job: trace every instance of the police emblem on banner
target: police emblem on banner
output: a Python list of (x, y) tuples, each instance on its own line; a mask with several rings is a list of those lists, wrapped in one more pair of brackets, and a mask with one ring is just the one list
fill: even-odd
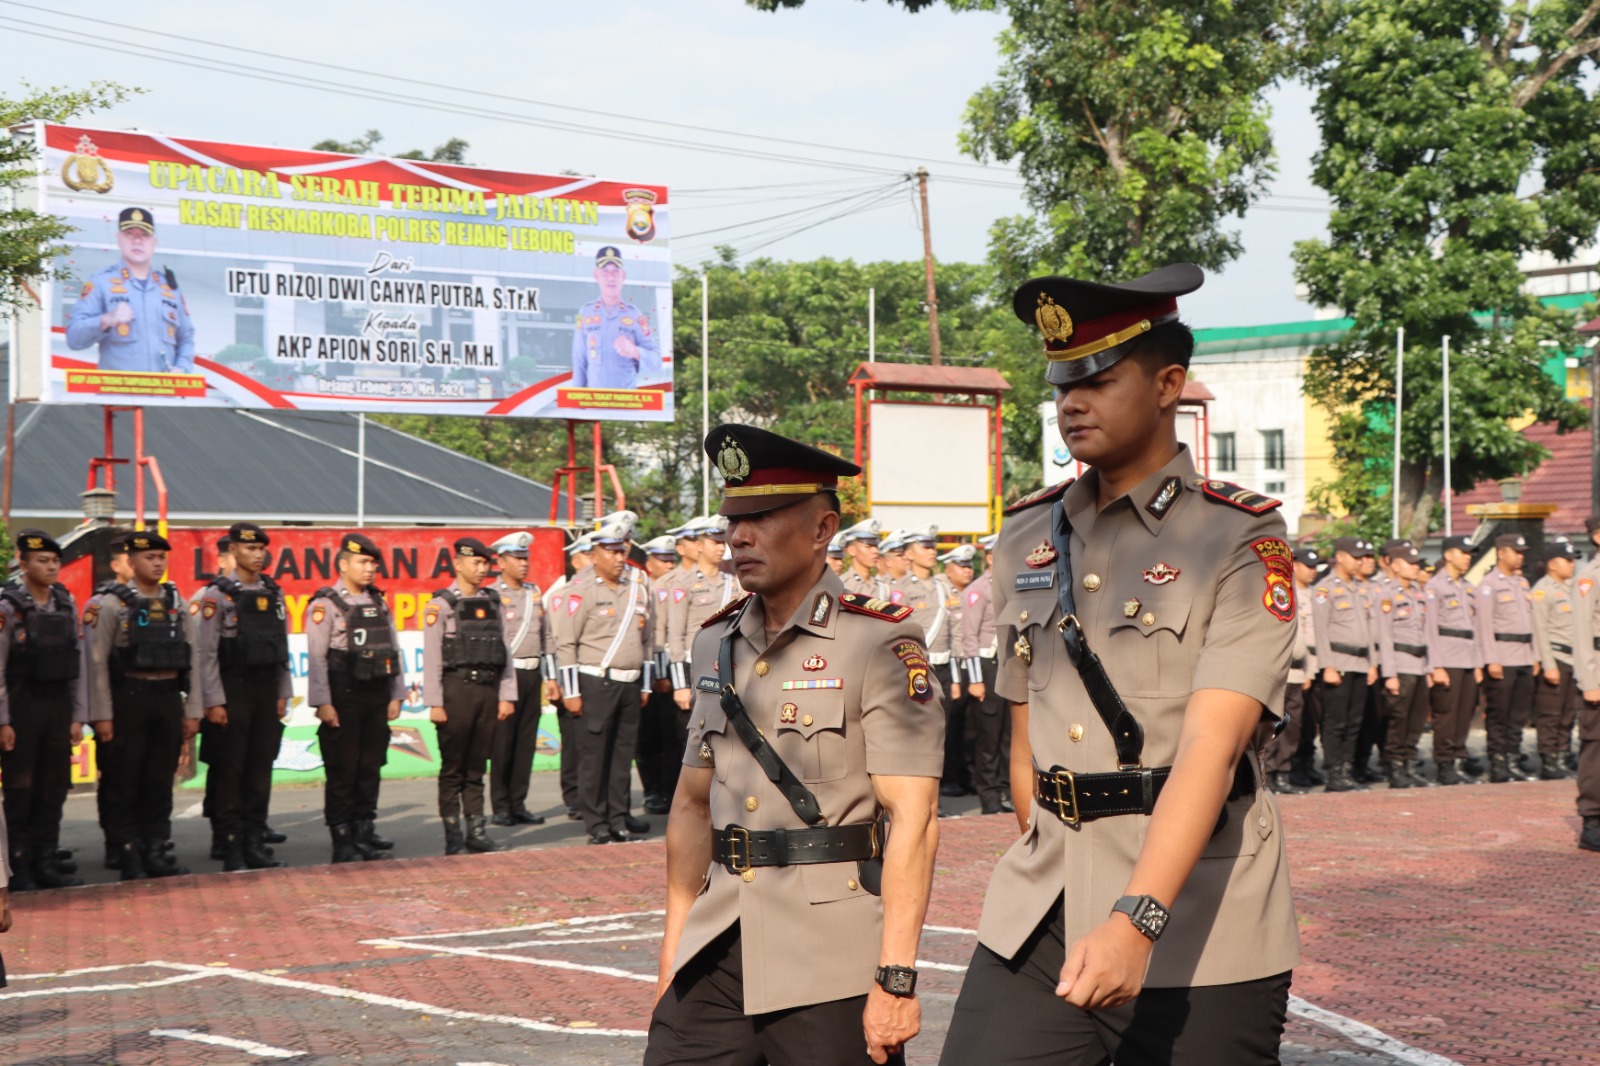
[(62, 167), (61, 178), (66, 185), (75, 191), (91, 191), (100, 194), (108, 193), (114, 185), (114, 176), (108, 164), (100, 155), (97, 147), (88, 136), (79, 137), (75, 152), (68, 155)]
[(653, 218), (653, 209), (658, 198), (656, 192), (646, 189), (630, 189), (622, 191), (622, 196), (627, 206), (625, 227), (628, 237), (640, 243), (649, 243), (656, 235), (656, 229)]

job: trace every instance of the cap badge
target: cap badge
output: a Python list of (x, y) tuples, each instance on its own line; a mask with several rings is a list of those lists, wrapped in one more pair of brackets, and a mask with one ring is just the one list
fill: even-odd
[(362, 551), (362, 547), (359, 542), (352, 540), (348, 540), (345, 546), (345, 550), (352, 553), (358, 553)]
[(1065, 309), (1056, 304), (1048, 294), (1041, 293), (1038, 298), (1038, 304), (1035, 314), (1036, 322), (1046, 342), (1066, 342), (1071, 336), (1074, 329), (1073, 321)]
[(717, 464), (720, 471), (728, 482), (737, 484), (749, 476), (751, 469), (749, 459), (741, 445), (730, 437), (725, 440), (718, 453)]

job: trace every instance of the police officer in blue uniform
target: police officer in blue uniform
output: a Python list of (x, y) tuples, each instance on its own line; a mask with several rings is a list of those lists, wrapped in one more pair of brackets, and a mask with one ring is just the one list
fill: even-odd
[(638, 387), (639, 378), (654, 379), (662, 371), (662, 361), (658, 343), (648, 318), (638, 307), (621, 298), (626, 277), (619, 248), (604, 245), (597, 251), (594, 275), (601, 297), (582, 306), (576, 318), (572, 356), (573, 372), (572, 387), (631, 389)]
[(99, 346), (98, 366), (104, 370), (195, 373), (194, 325), (171, 269), (155, 269), (153, 259), (157, 243), (153, 217), (146, 208), (130, 207), (119, 213), (117, 241), (123, 258), (90, 277), (72, 310), (66, 332), (68, 346), (74, 351)]

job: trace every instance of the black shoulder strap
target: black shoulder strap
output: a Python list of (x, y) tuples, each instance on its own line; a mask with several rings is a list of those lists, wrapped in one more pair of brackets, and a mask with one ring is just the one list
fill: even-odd
[(124, 582), (111, 587), (109, 591), (130, 609), (136, 606), (141, 598), (137, 590)]
[(456, 606), (461, 598), (460, 595), (454, 587), (447, 587), (435, 591), (433, 596), (443, 600), (453, 608)]
[(769, 780), (778, 787), (790, 804), (797, 816), (809, 826), (823, 825), (824, 818), (815, 795), (795, 776), (751, 720), (733, 685), (734, 671), (733, 642), (738, 630), (738, 620), (744, 612), (742, 608), (729, 626), (720, 644), (718, 662), (719, 676), (722, 680), (721, 705), (740, 740), (754, 757)]
[(214, 577), (210, 584), (218, 589), (231, 600), (237, 602), (238, 597), (242, 590), (242, 585), (235, 579), (230, 576), (220, 575)]
[(1131, 769), (1140, 766), (1144, 737), (1143, 728), (1128, 710), (1107, 674), (1100, 659), (1089, 647), (1075, 611), (1070, 555), (1071, 527), (1062, 502), (1058, 498), (1051, 511), (1051, 539), (1058, 556), (1055, 562), (1058, 602), (1062, 616), (1060, 628), (1069, 657), (1078, 671), (1091, 701), (1113, 738), (1120, 768)]
[(259, 579), (264, 588), (274, 595), (281, 595), (281, 588), (274, 578), (264, 572), (259, 575)]
[(336, 589), (331, 586), (323, 586), (314, 591), (311, 596), (311, 600), (323, 599), (336, 600)]
[(20, 616), (20, 620), (25, 624), (31, 607), (30, 601), (31, 597), (23, 594), (17, 589), (7, 585), (0, 593), (0, 599), (10, 603)]

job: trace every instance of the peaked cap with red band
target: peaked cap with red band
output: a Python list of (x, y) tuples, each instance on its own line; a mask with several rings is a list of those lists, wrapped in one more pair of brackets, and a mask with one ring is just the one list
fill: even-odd
[(779, 509), (820, 493), (837, 491), (839, 478), (859, 475), (859, 466), (833, 454), (755, 427), (737, 424), (724, 424), (713, 429), (704, 442), (705, 452), (725, 478), (724, 498), (717, 514), (728, 517), (752, 515)]
[(1129, 282), (1111, 284), (1054, 276), (1031, 279), (1018, 288), (1013, 299), (1014, 312), (1024, 322), (1039, 329), (1044, 338), (1046, 356), (1050, 361), (1045, 380), (1059, 387), (1083, 380), (1111, 366), (1135, 348), (1135, 342), (1150, 330), (1178, 319), (1177, 297), (1196, 291), (1204, 282), (1204, 273), (1195, 264), (1179, 263), (1161, 267)]

